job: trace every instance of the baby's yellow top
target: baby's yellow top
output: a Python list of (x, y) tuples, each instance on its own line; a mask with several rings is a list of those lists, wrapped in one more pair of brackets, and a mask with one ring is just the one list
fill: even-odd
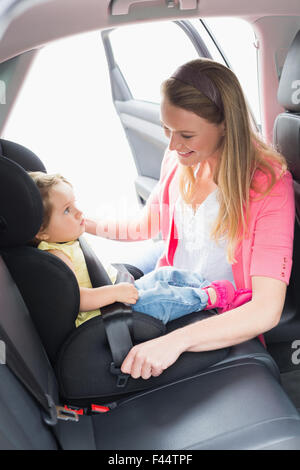
[[(38, 245), (38, 249), (47, 251), (52, 250), (58, 250), (62, 251), (65, 255), (69, 257), (74, 267), (75, 273), (79, 286), (87, 288), (92, 288), (92, 286), (86, 264), (84, 256), (78, 241), (74, 241), (63, 243), (50, 243), (43, 241)], [(79, 312), (75, 322), (76, 328), (86, 321), (96, 316), (101, 314), (100, 309), (84, 312)], [(115, 283), (117, 276), (117, 271), (112, 265), (104, 266), (113, 284)]]

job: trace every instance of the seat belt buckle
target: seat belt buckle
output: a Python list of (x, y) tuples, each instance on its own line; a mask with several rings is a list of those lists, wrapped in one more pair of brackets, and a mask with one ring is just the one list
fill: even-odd
[(107, 406), (103, 405), (91, 404), (91, 412), (96, 413), (103, 413), (111, 411), (109, 410), (111, 409)]
[(78, 415), (82, 415), (86, 414), (86, 410), (83, 408), (76, 407), (64, 405), (64, 410), (75, 412)]
[(52, 397), (50, 395), (46, 394), (47, 399), (49, 408), (48, 415), (45, 413), (43, 413), (43, 417), (46, 424), (50, 426), (54, 426), (56, 425), (58, 420), (78, 422), (79, 421), (79, 417), (77, 413), (73, 410), (69, 409), (65, 409), (64, 406), (56, 405), (55, 404)]
[(76, 410), (68, 409), (67, 409), (63, 406), (57, 405), (55, 406), (57, 414), (57, 418), (58, 420), (69, 421), (78, 422), (79, 420), (79, 414)]
[(112, 362), (110, 366), (110, 371), (112, 374), (117, 376), (117, 385), (115, 385), (119, 388), (123, 388), (127, 386), (128, 380), (130, 376), (129, 374), (124, 374), (121, 370), (121, 369), (115, 366), (114, 362)]

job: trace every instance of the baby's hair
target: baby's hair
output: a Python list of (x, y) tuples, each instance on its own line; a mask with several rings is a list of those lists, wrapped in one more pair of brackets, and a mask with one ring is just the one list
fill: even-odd
[[(72, 187), (71, 183), (60, 174), (48, 174), (38, 171), (36, 172), (28, 172), (29, 176), (33, 179), (39, 190), (42, 198), (43, 206), (43, 217), (42, 224), (39, 231), (44, 230), (48, 227), (50, 220), (52, 212), (52, 207), (49, 196), (51, 188), (60, 182), (64, 182)], [(37, 245), (40, 241), (36, 237), (32, 240), (32, 244)]]

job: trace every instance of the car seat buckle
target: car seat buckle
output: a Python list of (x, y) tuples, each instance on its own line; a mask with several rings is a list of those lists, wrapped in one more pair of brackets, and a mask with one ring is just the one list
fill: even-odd
[(54, 426), (56, 425), (58, 420), (78, 422), (79, 421), (79, 417), (77, 413), (73, 410), (69, 409), (65, 409), (64, 406), (56, 405), (55, 404), (52, 397), (46, 393), (46, 397), (48, 402), (49, 409), (48, 414), (44, 414), (44, 420), (47, 425)]
[(107, 406), (94, 404), (91, 404), (91, 412), (98, 413), (103, 413), (111, 411), (109, 410), (111, 409)]
[(85, 410), (82, 408), (76, 408), (78, 407), (74, 408), (72, 407), (70, 408), (69, 406), (65, 405), (64, 408), (66, 410), (75, 412), (78, 415), (83, 415), (85, 414)]
[(78, 414), (76, 411), (71, 409), (67, 409), (63, 406), (56, 405), (55, 407), (56, 409), (57, 414), (57, 418), (58, 420), (69, 421), (73, 421), (78, 422), (79, 418)]
[(131, 375), (122, 373), (121, 369), (115, 366), (114, 362), (112, 362), (110, 366), (110, 371), (112, 374), (117, 376), (117, 382), (116, 386), (119, 388), (123, 388), (126, 387), (128, 380), (130, 376)]

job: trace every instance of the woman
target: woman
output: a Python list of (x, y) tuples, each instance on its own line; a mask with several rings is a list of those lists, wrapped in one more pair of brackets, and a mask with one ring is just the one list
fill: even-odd
[[(135, 378), (157, 376), (177, 360), (183, 351), (207, 351), (234, 345), (258, 336), (274, 327), (279, 321), (283, 307), (292, 264), (293, 231), (295, 210), (292, 177), (288, 171), (285, 159), (258, 137), (253, 130), (242, 90), (236, 77), (229, 69), (218, 63), (205, 59), (198, 59), (183, 65), (162, 86), (161, 120), (169, 145), (162, 163), (160, 181), (151, 195), (139, 221), (141, 237), (146, 235), (154, 237), (160, 229), (167, 248), (156, 266), (173, 266), (201, 272), (209, 281), (222, 278), (234, 282), (237, 289), (252, 289), (252, 300), (224, 313), (181, 328), (166, 335), (133, 347), (123, 362), (121, 370)], [(116, 238), (130, 238), (137, 221), (118, 223)], [(104, 236), (107, 226), (89, 221), (88, 232)]]

